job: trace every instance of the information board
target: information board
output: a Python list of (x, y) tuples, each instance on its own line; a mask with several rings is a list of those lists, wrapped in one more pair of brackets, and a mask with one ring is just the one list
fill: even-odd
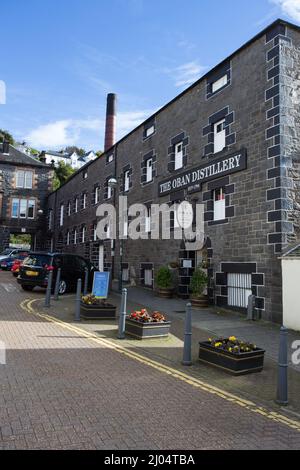
[(92, 292), (95, 297), (100, 298), (107, 298), (108, 294), (109, 284), (109, 272), (103, 272), (97, 271), (94, 273), (93, 286)]

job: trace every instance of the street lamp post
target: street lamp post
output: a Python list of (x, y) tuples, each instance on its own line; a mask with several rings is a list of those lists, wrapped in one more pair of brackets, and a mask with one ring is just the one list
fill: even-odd
[[(122, 292), (122, 269), (123, 249), (123, 239), (119, 237), (119, 254), (120, 260), (119, 275), (119, 279), (118, 288), (119, 292)], [(111, 189), (115, 189), (118, 187), (120, 194), (120, 191), (121, 181), (118, 181), (116, 177), (111, 177), (108, 181), (108, 185)], [(119, 228), (118, 232), (120, 236), (120, 221), (118, 217), (118, 224)]]

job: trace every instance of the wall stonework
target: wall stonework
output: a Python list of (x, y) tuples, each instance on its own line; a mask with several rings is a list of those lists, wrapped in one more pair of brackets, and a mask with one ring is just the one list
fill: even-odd
[[(111, 199), (107, 201), (107, 179), (112, 176), (121, 177), (126, 167), (131, 169), (131, 186), (127, 193), (128, 205), (139, 202), (148, 205), (152, 203), (168, 204), (185, 199), (205, 205), (205, 231), (206, 243), (202, 251), (209, 277), (208, 294), (211, 303), (228, 308), (229, 296), (228, 273), (243, 273), (251, 275), (251, 291), (256, 297), (256, 308), (263, 317), (280, 323), (282, 318), (282, 296), (280, 254), (289, 242), (299, 236), (299, 163), (300, 39), (300, 29), (283, 22), (276, 22), (208, 74), (158, 112), (148, 121), (155, 124), (155, 133), (145, 139), (143, 124), (115, 144), (113, 149), (79, 171), (63, 187), (49, 196), (49, 206), (55, 213), (55, 223), (48, 235), (53, 241), (55, 249), (80, 253), (98, 264), (99, 246), (104, 245), (104, 269), (113, 269), (113, 276), (118, 277), (120, 262), (120, 242), (92, 240), (92, 227), (97, 221), (93, 192), (96, 185), (100, 184), (100, 202), (112, 202), (118, 210), (118, 198), (120, 191), (116, 190)], [(149, 240), (123, 240), (123, 266), (128, 266), (131, 282), (144, 285), (146, 266), (153, 268), (153, 278), (161, 265), (177, 266), (178, 296), (189, 297), (189, 281), (200, 255), (189, 250), (183, 240)], [(190, 194), (186, 188), (158, 197), (159, 183), (201, 165), (208, 165), (242, 150), (247, 153), (247, 168), (203, 183), (197, 192)], [(215, 155), (210, 145), (212, 137), (210, 118), (225, 110), (226, 124), (226, 147)], [(70, 217), (65, 211), (63, 227), (59, 227), (59, 207), (63, 202), (66, 212), (68, 202), (84, 192), (88, 194), (88, 206), (75, 214), (73, 208)], [(213, 190), (220, 185), (225, 189), (226, 218), (216, 223), (213, 219)], [(187, 138), (183, 170), (173, 170), (172, 143), (175, 136)], [(230, 66), (230, 84), (207, 99), (207, 92), (213, 76), (218, 77)], [(67, 245), (63, 243), (58, 246), (58, 240), (65, 240), (67, 231), (80, 230), (83, 224), (87, 227), (86, 242)], [(155, 168), (152, 181), (144, 185), (144, 159), (146, 155), (155, 155)], [(108, 164), (107, 156), (113, 152), (114, 160)], [(184, 260), (190, 260), (190, 267), (183, 267)], [(88, 171), (88, 179), (83, 178), (83, 171)]]

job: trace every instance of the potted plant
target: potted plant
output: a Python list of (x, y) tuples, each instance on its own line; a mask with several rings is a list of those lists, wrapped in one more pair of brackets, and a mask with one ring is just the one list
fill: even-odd
[(159, 296), (165, 298), (171, 298), (173, 293), (173, 278), (171, 270), (166, 266), (161, 266), (156, 274), (156, 275), (155, 279), (158, 290)]
[(242, 375), (254, 372), (260, 372), (263, 368), (265, 350), (257, 347), (255, 344), (239, 340), (235, 336), (231, 336), (228, 338), (218, 338), (214, 340), (210, 338), (206, 341), (199, 343), (199, 361), (210, 364), (234, 375)]
[(89, 295), (82, 296), (81, 301), (80, 310), (80, 314), (83, 319), (116, 319), (116, 306), (111, 304), (105, 299), (100, 299), (91, 294), (87, 294)]
[(204, 295), (204, 291), (207, 286), (208, 279), (207, 274), (200, 268), (202, 267), (197, 267), (194, 272), (192, 276), (190, 284), (190, 288), (192, 293), (191, 300), (193, 306), (200, 308), (207, 307), (208, 303), (207, 295)]
[(151, 315), (145, 308), (143, 309), (134, 311), (126, 318), (125, 329), (126, 333), (138, 339), (164, 337), (168, 336), (170, 328), (171, 322), (166, 320), (165, 316), (161, 313), (155, 310)]

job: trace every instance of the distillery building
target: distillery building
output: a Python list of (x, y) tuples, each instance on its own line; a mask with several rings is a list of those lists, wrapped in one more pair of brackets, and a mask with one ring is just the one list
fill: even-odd
[[(115, 95), (108, 96), (105, 152), (102, 156), (86, 165), (73, 175), (67, 183), (49, 196), (47, 240), (52, 249), (79, 253), (90, 259), (101, 269), (110, 270), (114, 278), (118, 277), (121, 267), (123, 279), (137, 285), (154, 288), (155, 273), (160, 266), (168, 265), (173, 269), (176, 279), (176, 293), (183, 298), (188, 298), (190, 280), (195, 266), (200, 264), (209, 276), (208, 295), (211, 303), (221, 307), (245, 311), (249, 294), (255, 294), (255, 306), (261, 317), (278, 322), (282, 319), (282, 289), (280, 255), (287, 245), (299, 239), (300, 201), (300, 28), (279, 19), (244, 45), (118, 142), (113, 141), (116, 116)], [(204, 204), (204, 243), (196, 245), (189, 240), (110, 240), (108, 229), (106, 241), (99, 240), (96, 231), (97, 221), (96, 210), (99, 204), (109, 201), (117, 207), (119, 194), (128, 196), (128, 205), (139, 202), (148, 206), (165, 203), (169, 205), (187, 200), (192, 204)], [(119, 184), (113, 189), (107, 183), (113, 176)], [(176, 217), (170, 220), (171, 231), (176, 229)], [(146, 220), (146, 225), (151, 228), (151, 220)]]

